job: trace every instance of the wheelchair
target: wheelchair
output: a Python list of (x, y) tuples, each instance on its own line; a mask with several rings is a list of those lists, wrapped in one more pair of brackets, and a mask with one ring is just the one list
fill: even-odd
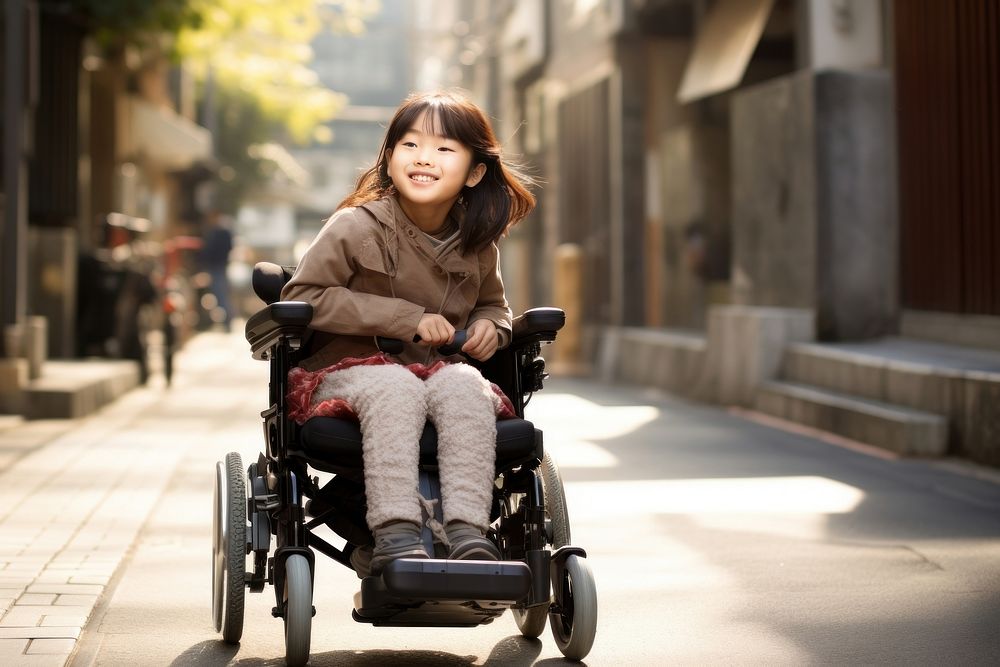
[[(245, 333), (255, 359), (269, 361), (269, 406), (262, 413), (265, 450), (246, 468), (235, 451), (217, 463), (214, 493), (212, 599), (215, 628), (227, 643), (238, 643), (243, 633), (245, 592), (261, 593), (270, 584), (276, 597), (272, 614), (283, 620), (287, 665), (303, 665), (309, 660), (313, 603), (313, 578), (317, 552), (351, 569), (351, 551), (372, 542), (365, 518), (361, 433), (356, 421), (316, 416), (300, 426), (287, 417), (287, 372), (308, 353), (312, 305), (279, 300), (281, 288), (291, 275), (291, 268), (260, 262), (254, 269), (252, 286), (266, 306), (248, 319)], [(396, 559), (377, 576), (364, 577), (354, 598), (353, 620), (380, 626), (469, 627), (490, 623), (509, 609), (522, 636), (539, 638), (548, 622), (559, 650), (567, 659), (582, 660), (590, 651), (596, 634), (597, 602), (595, 583), (583, 549), (572, 545), (566, 501), (558, 466), (543, 448), (542, 433), (524, 418), (524, 407), (546, 378), (541, 346), (553, 342), (566, 317), (557, 308), (534, 308), (514, 319), (511, 344), (484, 363), (472, 362), (511, 399), (516, 417), (497, 421), (496, 479), (489, 537), (499, 547), (503, 561), (447, 560), (426, 526), (422, 535), (431, 559)], [(420, 491), (429, 501), (441, 497), (436, 465), (436, 430), (428, 421), (420, 440)], [(339, 548), (314, 531), (324, 525), (345, 541)], [(322, 487), (314, 470), (333, 474)]]

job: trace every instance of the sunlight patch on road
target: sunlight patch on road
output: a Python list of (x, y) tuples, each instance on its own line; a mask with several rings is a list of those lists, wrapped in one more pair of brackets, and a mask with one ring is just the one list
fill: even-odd
[(635, 431), (656, 419), (660, 413), (659, 408), (644, 405), (630, 406), (604, 406), (570, 394), (551, 394), (534, 397), (526, 410), (526, 417), (542, 429), (551, 425), (553, 430), (557, 429), (570, 436), (593, 441), (621, 437)]
[(599, 523), (609, 518), (620, 517), (625, 507), (629, 515), (649, 516), (662, 515), (685, 515), (704, 528), (724, 531), (760, 533), (802, 539), (820, 539), (825, 532), (828, 516), (853, 512), (864, 498), (864, 491), (832, 479), (815, 476), (788, 477), (715, 479), (653, 480), (568, 483), (565, 488), (568, 503), (574, 523), (594, 521)]
[(586, 482), (566, 484), (567, 498), (576, 512), (590, 518), (619, 514), (622, 507), (628, 507), (630, 512), (649, 514), (775, 514), (779, 515), (848, 513), (855, 509), (865, 495), (860, 489), (831, 479), (815, 476), (663, 480), (639, 480), (615, 482)]
[[(637, 665), (682, 664), (731, 664), (733, 655), (739, 655), (738, 664), (757, 664), (802, 665), (810, 662), (808, 653), (783, 634), (780, 627), (769, 626), (766, 621), (756, 624), (745, 619), (745, 610), (755, 606), (752, 588), (748, 587), (740, 571), (682, 530), (672, 531), (669, 526), (642, 512), (642, 508), (620, 508), (619, 516), (590, 521), (570, 498), (574, 543), (588, 549), (588, 560), (594, 573), (598, 594), (599, 616), (598, 637), (643, 638)], [(745, 645), (725, 645), (727, 641), (746, 636), (753, 637), (753, 641)], [(625, 664), (613, 660), (607, 664)]]
[(553, 437), (546, 430), (544, 443), (545, 451), (550, 453), (561, 469), (580, 468), (612, 468), (619, 466), (619, 460), (605, 448), (587, 441), (563, 437), (559, 435)]
[[(601, 590), (614, 591), (614, 595), (639, 593), (644, 594), (688, 594), (700, 591), (724, 589), (736, 583), (733, 575), (724, 568), (712, 562), (696, 549), (673, 536), (654, 529), (639, 516), (585, 526), (573, 526), (574, 543), (591, 549), (587, 554)], [(642, 535), (641, 547), (637, 549), (635, 540), (624, 540), (618, 545), (608, 545), (607, 534)], [(641, 558), (642, 566), (637, 568), (637, 558)], [(599, 552), (594, 550), (594, 546), (600, 544)]]
[(597, 442), (622, 437), (635, 431), (658, 418), (661, 412), (653, 406), (604, 406), (570, 394), (548, 394), (534, 397), (526, 410), (526, 417), (544, 432), (545, 445), (562, 468), (608, 468), (618, 466), (620, 460)]

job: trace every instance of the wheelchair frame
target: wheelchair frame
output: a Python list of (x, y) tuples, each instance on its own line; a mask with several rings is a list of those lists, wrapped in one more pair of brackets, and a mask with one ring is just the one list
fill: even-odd
[[(535, 429), (537, 456), (510, 470), (500, 471), (500, 515), (490, 532), (505, 558), (500, 562), (399, 559), (390, 563), (379, 577), (365, 577), (355, 598), (354, 619), (376, 625), (469, 626), (488, 623), (511, 607), (522, 635), (538, 637), (548, 619), (560, 650), (567, 658), (581, 660), (590, 650), (596, 630), (596, 594), (584, 549), (569, 545), (569, 527), (559, 470), (549, 456), (541, 454), (541, 432)], [(306, 664), (309, 654), (315, 550), (352, 569), (350, 542), (341, 550), (312, 531), (325, 522), (322, 515), (307, 521), (303, 498), (315, 496), (319, 486), (309, 475), (309, 461), (289, 454), (299, 436), (300, 427), (287, 417), (287, 376), (306, 345), (313, 308), (307, 303), (278, 301), (270, 303), (247, 321), (246, 334), (254, 358), (270, 362), (269, 405), (262, 413), (265, 449), (243, 474), (239, 453), (231, 453), (217, 466), (213, 558), (213, 610), (217, 629), (228, 643), (237, 643), (242, 635), (244, 591), (262, 592), (267, 584), (274, 585), (276, 604), (271, 615), (285, 619), (287, 664)], [(535, 308), (515, 319), (512, 343), (485, 363), (475, 365), (510, 398), (517, 416), (523, 419), (526, 398), (541, 388), (546, 375), (540, 347), (554, 340), (566, 317), (558, 308)], [(434, 604), (434, 614), (419, 612), (426, 602)], [(245, 572), (246, 558), (252, 554), (252, 568)], [(277, 544), (271, 556), (271, 535)]]

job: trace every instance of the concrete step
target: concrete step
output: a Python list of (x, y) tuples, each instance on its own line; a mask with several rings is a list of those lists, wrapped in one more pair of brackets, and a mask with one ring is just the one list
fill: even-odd
[[(622, 328), (613, 335), (606, 335), (600, 363), (600, 377), (613, 381), (618, 380), (659, 387), (670, 392), (689, 397), (696, 396), (700, 388), (699, 383), (706, 353), (706, 341), (704, 336), (690, 332), (639, 328)], [(618, 347), (613, 352), (609, 348), (613, 346)]]
[(897, 337), (850, 343), (800, 343), (787, 346), (779, 376), (782, 381), (809, 386), (947, 417), (949, 425), (948, 453), (991, 465), (1000, 466), (1000, 389), (1000, 352)]
[(767, 414), (823, 430), (909, 456), (941, 456), (946, 453), (948, 441), (948, 419), (941, 415), (857, 397), (792, 382), (768, 382), (760, 386), (755, 399), (756, 409)]
[[(928, 412), (956, 417), (960, 410), (963, 399), (971, 390), (980, 391), (983, 383), (1000, 389), (1000, 353), (899, 338), (887, 338), (870, 342), (829, 344), (803, 343), (789, 345), (785, 353), (780, 373), (783, 380)], [(970, 380), (975, 386), (969, 389)]]
[(24, 416), (29, 419), (75, 419), (91, 414), (139, 385), (140, 375), (138, 363), (134, 361), (97, 359), (81, 360), (49, 360), (45, 362), (40, 377), (28, 383), (23, 392), (23, 404)]

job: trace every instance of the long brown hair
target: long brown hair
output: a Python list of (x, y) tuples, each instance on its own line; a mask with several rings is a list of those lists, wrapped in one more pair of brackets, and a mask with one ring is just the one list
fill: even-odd
[(441, 91), (433, 93), (412, 94), (401, 105), (391, 120), (375, 164), (361, 175), (353, 192), (341, 202), (337, 209), (359, 205), (396, 193), (388, 172), (389, 155), (403, 136), (426, 111), (425, 120), (433, 124), (436, 133), (462, 143), (473, 153), (472, 165), (486, 164), (486, 173), (476, 186), (463, 188), (459, 204), (464, 208), (464, 215), (459, 215), (461, 247), (463, 252), (482, 249), (503, 236), (509, 228), (527, 216), (535, 206), (535, 198), (527, 189), (533, 182), (521, 169), (502, 158), (501, 147), (484, 112), (459, 91)]

